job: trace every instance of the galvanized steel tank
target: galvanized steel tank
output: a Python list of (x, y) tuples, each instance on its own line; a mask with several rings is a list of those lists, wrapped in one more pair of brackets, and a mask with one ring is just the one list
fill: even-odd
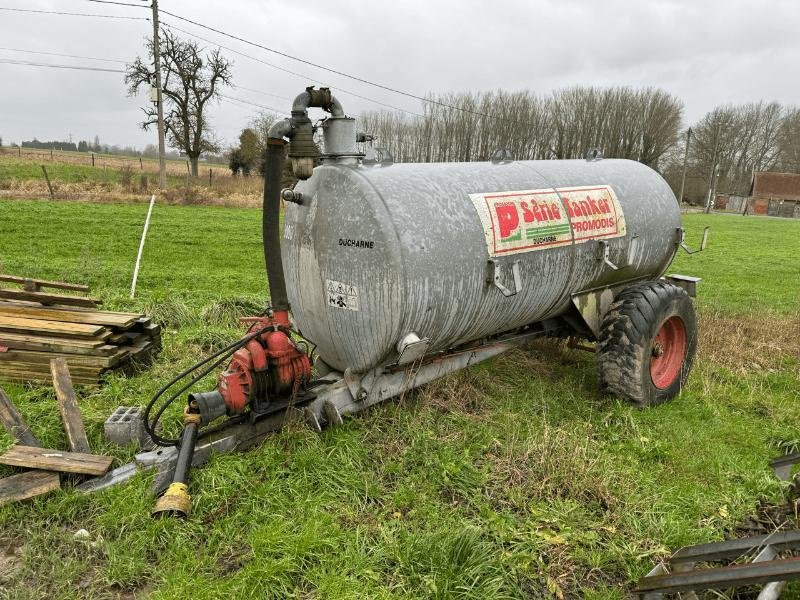
[[(288, 295), (295, 323), (302, 334), (316, 344), (319, 356), (333, 368), (359, 373), (398, 360), (398, 343), (410, 333), (429, 340), (427, 352), (441, 350), (562, 314), (570, 308), (572, 294), (630, 280), (659, 277), (671, 262), (677, 247), (680, 212), (674, 195), (658, 173), (634, 160), (586, 160), (366, 165), (354, 160), (324, 164), (295, 188), (303, 195), (303, 205), (288, 204), (285, 215), (282, 248)], [(496, 267), (500, 268), (499, 287), (490, 278)], [(617, 271), (601, 258), (607, 248), (609, 262), (619, 267)], [(514, 270), (520, 285), (516, 290)]]

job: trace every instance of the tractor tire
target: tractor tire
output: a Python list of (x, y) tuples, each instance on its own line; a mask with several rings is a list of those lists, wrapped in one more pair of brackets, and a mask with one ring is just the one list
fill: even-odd
[(650, 281), (629, 286), (619, 294), (603, 318), (597, 345), (597, 361), (599, 386), (602, 392), (609, 392), (642, 408), (663, 403), (678, 394), (686, 383), (696, 351), (697, 335), (696, 315), (691, 298), (682, 288), (664, 281)]

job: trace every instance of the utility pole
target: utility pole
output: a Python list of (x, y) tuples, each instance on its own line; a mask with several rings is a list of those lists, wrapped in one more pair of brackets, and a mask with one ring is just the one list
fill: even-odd
[(683, 200), (687, 168), (688, 156), (690, 142), (692, 131), (690, 126), (687, 131), (686, 138), (685, 152), (683, 164), (682, 176), (679, 196), (678, 197), (678, 201), (679, 207)]
[(715, 190), (716, 184), (715, 180), (718, 172), (718, 167), (717, 162), (718, 156), (719, 138), (720, 134), (719, 127), (716, 128), (716, 136), (713, 154), (712, 165), (710, 176), (708, 195), (705, 209), (705, 213), (710, 213), (715, 199), (713, 196)]
[(160, 51), (159, 23), (158, 0), (152, 0), (153, 26), (153, 49), (155, 73), (155, 78), (157, 102), (157, 118), (159, 157), (159, 188), (163, 191), (166, 187), (165, 142), (165, 127), (164, 123)]

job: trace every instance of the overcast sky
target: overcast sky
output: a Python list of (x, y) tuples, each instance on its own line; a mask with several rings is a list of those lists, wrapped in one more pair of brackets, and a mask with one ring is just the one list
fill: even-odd
[[(160, 0), (161, 8), (264, 45), (369, 80), (414, 93), (503, 89), (545, 91), (573, 85), (659, 86), (684, 100), (686, 122), (694, 121), (716, 105), (765, 99), (800, 105), (800, 1), (672, 0), (493, 0), (357, 1), (279, 0)], [(157, 136), (138, 127), (146, 95), (127, 98), (122, 74), (45, 68), (1, 63), (6, 59), (118, 69), (121, 63), (21, 53), (9, 49), (62, 53), (126, 61), (142, 53), (150, 22), (0, 11), (0, 120), (0, 134), (5, 144), (26, 139), (91, 139), (97, 134), (103, 143), (143, 147)], [(260, 50), (164, 15), (163, 20), (238, 51), (307, 76), (297, 77), (224, 50), (233, 63), (234, 83), (266, 94), (239, 89), (224, 94), (282, 110), (289, 107), (289, 100), (314, 79), (330, 84), (350, 115), (380, 107), (341, 91), (347, 90), (418, 113), (419, 102)], [(77, 0), (0, 0), (2, 7), (139, 16), (149, 16), (148, 10)], [(224, 143), (232, 143), (257, 109), (228, 101), (214, 107), (211, 120)]]

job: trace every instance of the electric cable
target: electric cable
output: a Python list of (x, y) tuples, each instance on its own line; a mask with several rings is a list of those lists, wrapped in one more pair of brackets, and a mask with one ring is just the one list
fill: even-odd
[(378, 105), (425, 119), (425, 115), (388, 104), (343, 88), (339, 86), (334, 86), (322, 81), (309, 76), (274, 64), (218, 43), (214, 41), (161, 20), (160, 24), (168, 28), (180, 32), (238, 55), (302, 79), (307, 82), (309, 81), (322, 86), (328, 86), (337, 91), (372, 103)]
[(91, 13), (79, 13), (59, 11), (55, 11), (31, 9), (27, 9), (11, 7), (0, 7), (0, 11), (43, 14), (74, 16), (103, 18), (129, 20), (141, 20), (150, 21), (150, 17), (142, 17), (119, 15), (114, 15)]
[(101, 58), (97, 57), (67, 54), (52, 52), (29, 50), (16, 48), (0, 47), (0, 51), (6, 51), (33, 54), (47, 55), (68, 58), (74, 58), (107, 62), (119, 63), (126, 64), (131, 61), (126, 61), (118, 59)]
[(117, 73), (125, 73), (125, 70), (107, 68), (72, 65), (68, 65), (45, 63), (41, 63), (30, 61), (24, 61), (12, 59), (6, 59), (0, 58), (0, 64), (5, 64), (42, 67), (64, 69), (88, 71), (95, 71)]
[(136, 4), (111, 0), (86, 0), (86, 1), (105, 4), (110, 4), (115, 5), (132, 7), (150, 9), (150, 6), (145, 5), (141, 4)]
[(349, 74), (269, 47), (204, 24), (168, 11), (160, 9), (162, 13), (218, 34), (284, 57), (344, 77), (381, 89), (418, 100), (426, 103), (433, 104), (454, 110), (500, 121), (506, 121), (505, 118), (460, 107), (405, 91), (382, 84), (374, 82), (358, 76)]

